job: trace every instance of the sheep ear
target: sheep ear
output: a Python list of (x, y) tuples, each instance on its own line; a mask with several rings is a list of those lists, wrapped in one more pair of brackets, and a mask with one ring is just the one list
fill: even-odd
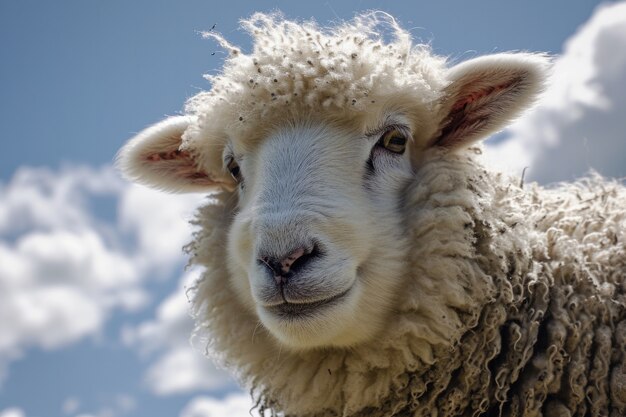
[(183, 148), (183, 134), (192, 120), (185, 116), (177, 116), (168, 118), (142, 131), (129, 141), (118, 153), (116, 164), (127, 178), (150, 187), (172, 192), (203, 192), (223, 188), (230, 189), (232, 181), (217, 169), (215, 173), (210, 172), (197, 164), (192, 152)]
[(534, 102), (544, 85), (549, 61), (545, 56), (529, 54), (496, 54), (466, 61), (451, 68), (448, 73), (450, 84), (445, 88), (440, 107), (441, 111), (439, 131), (431, 143), (435, 146), (453, 148), (469, 146), (476, 141), (505, 127), (508, 122), (518, 116)]

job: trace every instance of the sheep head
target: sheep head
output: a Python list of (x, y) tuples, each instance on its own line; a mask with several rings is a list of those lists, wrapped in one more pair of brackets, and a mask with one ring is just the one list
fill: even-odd
[(408, 217), (404, 197), (428, 157), (464, 152), (472, 143), (501, 128), (531, 103), (542, 87), (547, 59), (531, 54), (500, 54), (473, 59), (449, 68), (423, 46), (412, 47), (404, 32), (392, 23), (398, 39), (388, 46), (379, 37), (362, 32), (364, 21), (342, 27), (331, 33), (318, 30), (313, 24), (273, 24), (270, 17), (255, 17), (245, 24), (256, 39), (254, 54), (246, 55), (217, 37), (232, 52), (222, 75), (213, 78), (213, 90), (191, 99), (185, 116), (172, 117), (140, 133), (123, 148), (118, 160), (126, 175), (139, 182), (170, 191), (210, 191), (227, 194), (233, 201), (223, 262), (227, 263), (229, 284), (241, 308), (259, 320), (280, 345), (294, 350), (354, 346), (373, 338), (385, 328), (394, 313), (395, 302), (409, 279), (415, 279), (408, 258), (415, 243), (407, 232)]

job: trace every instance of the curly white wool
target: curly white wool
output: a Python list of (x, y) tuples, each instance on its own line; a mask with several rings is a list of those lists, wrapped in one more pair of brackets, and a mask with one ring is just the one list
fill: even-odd
[[(203, 152), (206, 143), (222, 144), (228, 136), (247, 136), (251, 142), (263, 137), (285, 117), (285, 113), (303, 116), (306, 112), (347, 117), (368, 107), (391, 105), (403, 108), (404, 103), (429, 108), (435, 103), (447, 81), (444, 75), (445, 58), (433, 55), (427, 45), (413, 45), (410, 34), (398, 26), (392, 17), (381, 11), (356, 17), (354, 21), (329, 29), (322, 29), (313, 22), (294, 22), (285, 20), (279, 15), (258, 13), (242, 21), (242, 26), (254, 39), (252, 53), (246, 54), (215, 32), (206, 32), (205, 36), (215, 39), (230, 53), (220, 74), (204, 76), (212, 83), (211, 91), (201, 92), (187, 101), (185, 113), (198, 119), (184, 135), (185, 147), (194, 153), (199, 165), (217, 163), (210, 151)], [(392, 38), (390, 42), (383, 41), (384, 34)], [(426, 135), (433, 126), (424, 126)]]
[[(448, 69), (444, 58), (434, 56), (426, 45), (413, 45), (410, 35), (385, 14), (370, 14), (327, 30), (308, 22), (290, 22), (277, 15), (257, 14), (241, 23), (254, 39), (254, 50), (247, 55), (215, 33), (207, 33), (231, 52), (221, 74), (210, 78), (213, 88), (190, 99), (184, 115), (142, 131), (120, 154), (120, 163), (129, 177), (150, 185), (175, 191), (219, 189), (209, 204), (199, 209), (195, 223), (200, 227), (187, 249), (193, 262), (207, 269), (194, 289), (195, 342), (236, 373), (253, 394), (260, 409), (288, 416), (436, 416), (487, 415), (528, 416), (625, 415), (626, 407), (626, 187), (596, 176), (548, 190), (535, 185), (520, 187), (518, 180), (487, 171), (475, 156), (481, 149), (472, 143), (503, 126), (537, 96), (548, 63), (544, 57), (530, 54), (505, 54), (472, 60)], [(402, 113), (412, 133), (409, 180), (398, 203), (408, 246), (403, 268), (406, 275), (384, 328), (377, 336), (345, 348), (330, 344), (309, 349), (287, 349), (244, 302), (228, 266), (236, 255), (226, 245), (241, 206), (232, 179), (222, 170), (224, 154), (233, 142), (250, 156), (272, 132), (314, 114), (317, 121), (348, 125), (350, 132), (366, 131), (373, 119), (392, 112)]]

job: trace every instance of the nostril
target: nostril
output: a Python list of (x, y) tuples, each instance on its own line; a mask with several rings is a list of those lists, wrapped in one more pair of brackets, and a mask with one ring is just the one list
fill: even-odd
[(308, 247), (300, 247), (290, 252), (287, 256), (275, 257), (264, 256), (257, 259), (257, 263), (263, 266), (270, 271), (279, 284), (285, 280), (280, 278), (287, 278), (300, 270), (314, 258), (319, 256), (320, 252), (315, 244)]
[(293, 265), (300, 262), (305, 255), (305, 248), (298, 248), (288, 256), (284, 258), (280, 261), (280, 273), (288, 273)]

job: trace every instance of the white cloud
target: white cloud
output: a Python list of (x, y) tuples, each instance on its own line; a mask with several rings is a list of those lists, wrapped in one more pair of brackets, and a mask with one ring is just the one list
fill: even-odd
[[(135, 310), (146, 305), (148, 295), (143, 287), (145, 280), (165, 275), (175, 265), (182, 266), (185, 260), (181, 248), (192, 232), (187, 220), (202, 197), (197, 195), (173, 196), (126, 184), (111, 167), (96, 169), (84, 167), (67, 167), (58, 171), (34, 168), (21, 168), (7, 184), (0, 184), (0, 318), (0, 383), (6, 375), (8, 363), (21, 356), (26, 348), (36, 346), (46, 349), (58, 348), (100, 331), (114, 309)], [(113, 212), (108, 214), (101, 204)]]
[(122, 335), (123, 339), (128, 345), (135, 346), (143, 355), (157, 358), (147, 371), (145, 380), (149, 388), (158, 395), (167, 395), (194, 392), (200, 390), (210, 390), (233, 389), (236, 385), (227, 372), (217, 369), (209, 359), (191, 347), (189, 340), (193, 327), (193, 322), (189, 314), (189, 307), (185, 291), (198, 277), (198, 270), (185, 273), (180, 281), (179, 288), (158, 306), (154, 320), (145, 322), (134, 328), (125, 328)]
[(232, 379), (225, 373), (216, 369), (208, 359), (192, 349), (191, 345), (169, 348), (148, 371), (146, 378), (151, 388), (156, 394), (163, 395), (186, 393), (205, 389), (212, 390), (233, 386)]
[(140, 186), (130, 186), (128, 190), (121, 195), (119, 206), (120, 229), (135, 236), (140, 259), (137, 259), (151, 268), (157, 273), (164, 267), (170, 266), (180, 261), (183, 247), (191, 239), (191, 228), (188, 223), (193, 212), (206, 197), (196, 194), (184, 194), (170, 195)]
[(23, 410), (13, 407), (15, 408), (11, 408), (0, 411), (0, 417), (25, 417), (25, 414)]
[(75, 229), (83, 227), (92, 223), (92, 219), (87, 209), (86, 197), (96, 195), (113, 195), (122, 191), (126, 186), (112, 168), (106, 167), (98, 170), (86, 167), (66, 167), (57, 172), (44, 168), (23, 167), (17, 170), (8, 185), (0, 184), (0, 234), (17, 233), (34, 229), (70, 228)]
[(209, 397), (196, 397), (184, 408), (179, 417), (243, 417), (250, 416), (250, 410), (254, 407), (249, 394), (240, 394), (232, 394), (221, 400)]
[(529, 167), (527, 178), (537, 180), (543, 183), (571, 179), (582, 175), (592, 168), (607, 176), (621, 177), (626, 175), (626, 93), (626, 2), (598, 6), (593, 16), (565, 43), (563, 54), (555, 60), (554, 72), (546, 93), (536, 108), (512, 126), (505, 135), (508, 139), (487, 146), (486, 158), (496, 167), (519, 175), (525, 166)]

